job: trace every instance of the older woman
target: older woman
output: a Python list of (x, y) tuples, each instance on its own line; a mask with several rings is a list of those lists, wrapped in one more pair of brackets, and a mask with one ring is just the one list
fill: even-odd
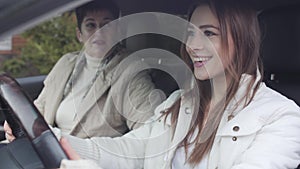
[[(165, 98), (158, 92), (152, 92), (155, 88), (151, 78), (146, 71), (139, 73), (130, 80), (124, 72), (134, 72), (137, 67), (120, 68), (119, 64), (123, 59), (127, 57), (126, 49), (119, 43), (114, 46), (117, 41), (116, 36), (120, 31), (118, 25), (111, 22), (120, 16), (120, 11), (117, 5), (109, 0), (95, 0), (81, 6), (76, 9), (77, 27), (76, 31), (78, 40), (84, 45), (82, 52), (75, 52), (64, 55), (57, 63), (46, 78), (42, 92), (34, 103), (49, 124), (57, 128), (64, 134), (68, 134), (82, 138), (87, 138), (97, 136), (108, 136), (113, 137), (120, 136), (133, 129), (137, 128), (153, 115), (154, 108)], [(7, 123), (5, 123), (6, 136), (9, 141), (15, 139)], [(127, 88), (122, 88), (122, 86), (127, 86)]]

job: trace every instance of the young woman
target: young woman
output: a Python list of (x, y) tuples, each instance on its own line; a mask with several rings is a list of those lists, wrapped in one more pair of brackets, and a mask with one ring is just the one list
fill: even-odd
[[(188, 19), (194, 26), (188, 27), (188, 36), (184, 54), (185, 58), (190, 65), (198, 82), (198, 86), (200, 90), (200, 101), (198, 106), (192, 102), (195, 98), (187, 91), (178, 91), (173, 94), (155, 110), (156, 116), (152, 117), (155, 122), (144, 126), (119, 138), (94, 138), (87, 140), (78, 139), (71, 137), (67, 137), (72, 146), (81, 157), (95, 160), (102, 168), (143, 168), (147, 169), (162, 168), (182, 169), (186, 168), (207, 169), (235, 169), (239, 168), (256, 169), (281, 169), (296, 168), (299, 162), (300, 156), (300, 109), (295, 103), (265, 85), (262, 81), (262, 68), (259, 58), (260, 36), (256, 12), (236, 2), (216, 0), (201, 1), (192, 8)], [(221, 77), (225, 74), (226, 95), (214, 93), (213, 88), (208, 85), (212, 79), (217, 82)], [(74, 155), (63, 141), (62, 144), (70, 156)], [(209, 45), (203, 38), (203, 34), (209, 41)], [(68, 166), (68, 161), (62, 164)], [(219, 103), (213, 103), (215, 99)]]

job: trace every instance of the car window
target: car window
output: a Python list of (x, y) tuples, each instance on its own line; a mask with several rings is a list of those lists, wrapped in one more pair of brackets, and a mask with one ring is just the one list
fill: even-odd
[(44, 22), (30, 29), (15, 35), (8, 37), (0, 41), (0, 60), (1, 58), (0, 70), (6, 72), (12, 76), (16, 78), (32, 76), (43, 75), (47, 75), (53, 66), (62, 55), (69, 52), (73, 51), (80, 50), (81, 46), (77, 40), (75, 31), (76, 25), (75, 16), (73, 12), (65, 12), (65, 13), (46, 22)]

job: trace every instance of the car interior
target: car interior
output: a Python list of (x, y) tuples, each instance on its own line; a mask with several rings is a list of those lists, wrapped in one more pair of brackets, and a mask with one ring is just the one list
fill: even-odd
[[(256, 0), (252, 1), (242, 0), (248, 3), (257, 9), (262, 33), (262, 38), (261, 55), (264, 66), (264, 81), (267, 85), (293, 100), (300, 106), (300, 20), (300, 0), (291, 0), (287, 1), (277, 0)], [(184, 16), (191, 0), (176, 0), (176, 4), (173, 0), (158, 1), (160, 0), (149, 1), (145, 0), (131, 0), (130, 2), (122, 0), (115, 0), (121, 8), (123, 16), (139, 12), (151, 11), (162, 12)], [(153, 34), (143, 34), (134, 36), (126, 39), (126, 46), (131, 53), (148, 48), (158, 48), (170, 51), (178, 56), (180, 55), (180, 42), (172, 38), (166, 36)], [(47, 75), (41, 75), (43, 76), (28, 77), (16, 79), (32, 102), (37, 97), (43, 86), (43, 81)], [(165, 92), (166, 96), (170, 95), (174, 90), (178, 89), (178, 86), (172, 77), (165, 72), (158, 70), (153, 70), (151, 73), (152, 78), (157, 87)], [(2, 111), (0, 113), (0, 125), (4, 123), (5, 118)], [(5, 140), (4, 132), (0, 130), (0, 140)], [(0, 34), (8, 31), (4, 29), (0, 29)], [(300, 164), (297, 168), (300, 169)], [(75, 6), (79, 4), (72, 4)]]
[(265, 73), (265, 81), (268, 86), (280, 92), (285, 95), (289, 98), (294, 100), (300, 106), (300, 65), (299, 67), (300, 59), (300, 47), (300, 32), (299, 34), (300, 26), (300, 7), (299, 3), (294, 5), (287, 5), (273, 8), (263, 11), (259, 14), (259, 18), (261, 22), (262, 36), (262, 56), (264, 65)]

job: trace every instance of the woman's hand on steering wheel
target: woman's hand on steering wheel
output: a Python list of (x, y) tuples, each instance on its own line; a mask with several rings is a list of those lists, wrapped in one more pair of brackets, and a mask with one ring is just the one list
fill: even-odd
[(10, 142), (11, 142), (17, 138), (13, 135), (12, 130), (8, 123), (7, 122), (6, 120), (4, 123), (5, 138)]

